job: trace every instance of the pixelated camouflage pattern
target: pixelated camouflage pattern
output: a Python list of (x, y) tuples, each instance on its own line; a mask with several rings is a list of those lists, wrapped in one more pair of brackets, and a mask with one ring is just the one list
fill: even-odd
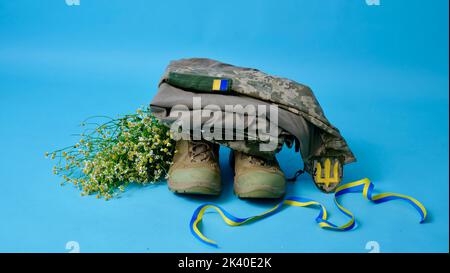
[[(256, 69), (240, 67), (205, 58), (191, 58), (172, 61), (167, 68), (160, 82), (164, 82), (170, 72), (182, 73), (232, 79), (232, 91), (251, 97), (274, 103), (283, 108), (294, 113), (302, 116), (309, 122), (321, 129), (320, 137), (322, 138), (322, 144), (311, 157), (318, 156), (322, 157), (327, 156), (335, 156), (343, 158), (344, 163), (349, 163), (357, 160), (337, 128), (332, 125), (326, 118), (322, 109), (312, 91), (309, 87), (289, 79), (279, 77), (270, 75)], [(305, 163), (310, 163), (308, 158), (304, 158)], [(246, 146), (241, 143), (240, 146)]]
[[(219, 140), (215, 139), (209, 140), (210, 142), (225, 146), (235, 150), (254, 155), (263, 158), (268, 159), (272, 159), (276, 153), (280, 151), (284, 144), (291, 148), (294, 144), (294, 141), (291, 135), (284, 131), (283, 129), (279, 128), (278, 130), (279, 134), (277, 138), (278, 143), (276, 148), (272, 151), (261, 151), (260, 147), (261, 141), (257, 140), (224, 140), (226, 139)], [(165, 110), (153, 107), (152, 112), (160, 121), (168, 127), (171, 127), (176, 120), (176, 118), (168, 117)], [(178, 135), (178, 137), (186, 140), (188, 139), (192, 139), (192, 131), (187, 135), (177, 132), (171, 132), (175, 135), (173, 136)], [(236, 138), (236, 134), (237, 133), (233, 132), (233, 137)]]

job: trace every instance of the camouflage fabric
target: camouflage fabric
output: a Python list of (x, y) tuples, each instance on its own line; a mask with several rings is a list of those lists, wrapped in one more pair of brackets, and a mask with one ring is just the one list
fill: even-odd
[[(191, 58), (172, 61), (167, 68), (159, 84), (166, 82), (171, 72), (178, 73), (232, 79), (231, 90), (236, 93), (274, 103), (280, 107), (298, 115), (299, 115), (319, 129), (318, 137), (320, 138), (320, 145), (311, 153), (303, 157), (306, 166), (311, 164), (311, 158), (331, 156), (339, 158), (345, 163), (350, 163), (356, 161), (355, 157), (337, 128), (332, 125), (326, 118), (322, 109), (312, 91), (309, 87), (289, 79), (279, 77), (270, 75), (256, 69), (240, 67), (205, 58)], [(244, 143), (240, 142), (237, 146), (242, 147)], [(254, 150), (248, 147), (244, 149)]]
[[(270, 136), (264, 132), (259, 135), (250, 134), (247, 130), (242, 131), (238, 130), (228, 131), (223, 125), (222, 132), (222, 139), (207, 139), (207, 141), (221, 145), (223, 145), (235, 150), (250, 154), (267, 159), (272, 159), (275, 154), (280, 151), (285, 143), (289, 148), (295, 145), (294, 137), (281, 128), (278, 128), (278, 135), (275, 136), (278, 142), (274, 150), (268, 151), (263, 151), (260, 149), (261, 137), (265, 137), (266, 139)], [(173, 126), (175, 122), (179, 122), (183, 118), (169, 116), (167, 109), (155, 105), (151, 105), (152, 113), (164, 124), (169, 127)], [(192, 127), (189, 133), (186, 135), (181, 132), (173, 131), (175, 138), (190, 139), (195, 139), (194, 135), (200, 135), (201, 127), (196, 127), (191, 123)], [(245, 129), (252, 128), (249, 132), (254, 132), (256, 124), (257, 117), (250, 123), (245, 124)], [(190, 110), (185, 117), (188, 120), (193, 121), (193, 115), (195, 111)], [(204, 126), (208, 122), (212, 121), (207, 118), (202, 118), (200, 126)], [(226, 140), (224, 136), (227, 134), (233, 135), (234, 140)], [(214, 123), (220, 122), (224, 124), (225, 120), (215, 120)], [(233, 113), (234, 116), (239, 114)]]

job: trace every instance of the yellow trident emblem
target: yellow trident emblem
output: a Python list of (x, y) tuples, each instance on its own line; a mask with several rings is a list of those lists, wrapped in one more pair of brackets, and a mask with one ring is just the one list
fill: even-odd
[(317, 162), (315, 169), (314, 180), (318, 183), (324, 183), (327, 188), (332, 183), (339, 183), (340, 181), (339, 166), (339, 162), (340, 161), (336, 160), (333, 165), (333, 169), (331, 171), (331, 159), (327, 158), (324, 163), (323, 177), (322, 174), (322, 166), (320, 162)]

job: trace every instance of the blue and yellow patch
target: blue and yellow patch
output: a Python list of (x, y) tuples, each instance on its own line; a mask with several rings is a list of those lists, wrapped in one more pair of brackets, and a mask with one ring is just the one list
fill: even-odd
[(232, 79), (228, 78), (223, 78), (215, 77), (204, 75), (200, 75), (188, 74), (184, 73), (170, 72), (167, 77), (166, 82), (171, 85), (185, 90), (197, 92), (215, 92), (219, 91), (225, 94), (231, 91)]
[(212, 90), (215, 91), (227, 91), (228, 89), (229, 84), (229, 80), (227, 79), (214, 79), (213, 81)]

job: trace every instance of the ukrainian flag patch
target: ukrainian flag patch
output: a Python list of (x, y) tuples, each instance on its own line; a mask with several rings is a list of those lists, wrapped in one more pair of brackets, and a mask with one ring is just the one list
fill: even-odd
[(166, 82), (171, 85), (185, 90), (197, 92), (206, 92), (210, 93), (212, 92), (216, 93), (216, 92), (220, 91), (220, 93), (225, 94), (231, 91), (232, 83), (232, 79), (228, 78), (223, 78), (215, 77), (204, 75), (190, 74), (173, 72), (169, 72)]
[(227, 79), (214, 79), (213, 81), (212, 90), (215, 91), (227, 91), (229, 88), (229, 80)]

